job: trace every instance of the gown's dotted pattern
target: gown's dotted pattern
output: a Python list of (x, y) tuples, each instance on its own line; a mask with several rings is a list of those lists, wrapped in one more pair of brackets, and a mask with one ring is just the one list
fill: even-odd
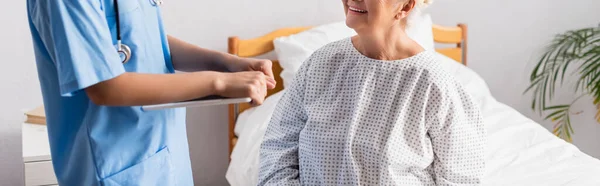
[(286, 91), (276, 108), (261, 146), (260, 159), (259, 185), (455, 185), (480, 185), (484, 167), (484, 128), (479, 110), (472, 99), (458, 83), (438, 66), (433, 54), (424, 52), (406, 59), (394, 61), (381, 61), (368, 58), (359, 53), (348, 38), (328, 45), (314, 53), (308, 61), (303, 64), (292, 85)]

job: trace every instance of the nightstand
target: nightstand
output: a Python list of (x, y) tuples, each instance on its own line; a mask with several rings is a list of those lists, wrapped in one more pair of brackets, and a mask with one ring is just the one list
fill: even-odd
[(53, 168), (50, 153), (50, 149), (46, 125), (30, 124), (25, 123), (22, 127), (22, 134), (23, 156), (25, 175), (25, 183), (27, 186), (56, 185), (58, 184)]

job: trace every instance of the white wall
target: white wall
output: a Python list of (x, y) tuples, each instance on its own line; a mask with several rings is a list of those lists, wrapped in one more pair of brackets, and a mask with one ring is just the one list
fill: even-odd
[[(544, 44), (550, 40), (552, 35), (566, 30), (595, 25), (600, 22), (600, 11), (590, 7), (600, 7), (600, 0), (532, 0), (528, 1), (516, 0), (438, 0), (429, 9), (436, 24), (453, 25), (460, 21), (469, 24), (470, 32), (469, 66), (479, 73), (487, 82), (496, 98), (538, 121), (542, 120), (529, 110), (530, 97), (521, 94), (528, 83), (527, 77), (537, 56), (534, 52), (540, 52)], [(226, 38), (234, 34), (244, 38), (255, 37), (280, 27), (317, 25), (343, 19), (340, 0), (315, 0), (293, 1), (270, 0), (182, 1), (165, 0), (164, 9), (164, 16), (167, 29), (171, 34), (205, 47), (222, 51), (226, 51)], [(4, 56), (1, 62), (5, 68), (0, 77), (0, 146), (0, 181), (9, 185), (21, 185), (22, 169), (18, 163), (20, 159), (20, 123), (22, 119), (21, 109), (34, 107), (41, 103), (41, 99), (25, 11), (25, 3), (21, 1), (7, 1), (0, 9), (0, 39), (4, 44), (0, 46), (0, 56)], [(227, 167), (227, 111), (224, 106), (189, 110), (188, 125), (191, 153), (196, 185), (226, 185), (224, 174)], [(582, 150), (596, 157), (600, 157), (600, 124), (593, 122), (593, 108), (588, 100), (582, 100), (581, 106), (586, 112), (575, 117), (574, 121), (576, 133), (575, 142)], [(558, 100), (569, 101), (568, 94)], [(552, 123), (543, 122), (546, 127), (550, 128)]]
[(23, 185), (23, 168), (21, 148), (21, 125), (24, 120), (22, 109), (34, 108), (41, 103), (41, 98), (32, 48), (31, 38), (27, 21), (24, 1), (6, 1), (0, 8), (0, 39), (2, 43), (0, 46), (0, 56), (2, 56), (0, 63), (3, 67), (0, 76), (0, 185)]

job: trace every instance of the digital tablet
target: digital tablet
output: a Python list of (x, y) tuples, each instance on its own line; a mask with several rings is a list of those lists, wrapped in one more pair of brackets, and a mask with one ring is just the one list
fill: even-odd
[(166, 109), (170, 108), (193, 107), (201, 107), (206, 106), (223, 105), (228, 104), (247, 103), (251, 102), (251, 98), (229, 98), (218, 96), (209, 96), (192, 100), (172, 103), (149, 105), (142, 106), (142, 110), (146, 111)]

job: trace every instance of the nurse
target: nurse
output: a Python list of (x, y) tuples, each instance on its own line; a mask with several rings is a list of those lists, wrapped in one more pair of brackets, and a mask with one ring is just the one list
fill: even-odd
[[(28, 15), (47, 118), (47, 123), (54, 168), (60, 185), (159, 185), (163, 186), (182, 185), (193, 185), (186, 130), (184, 109), (174, 109), (158, 111), (142, 111), (139, 105), (156, 104), (181, 101), (212, 95), (231, 97), (251, 97), (254, 104), (261, 104), (266, 94), (266, 89), (275, 87), (270, 60), (246, 59), (197, 47), (166, 34), (161, 17), (160, 4), (157, 0), (76, 0), (27, 0)], [(174, 74), (175, 70), (191, 72)]]

